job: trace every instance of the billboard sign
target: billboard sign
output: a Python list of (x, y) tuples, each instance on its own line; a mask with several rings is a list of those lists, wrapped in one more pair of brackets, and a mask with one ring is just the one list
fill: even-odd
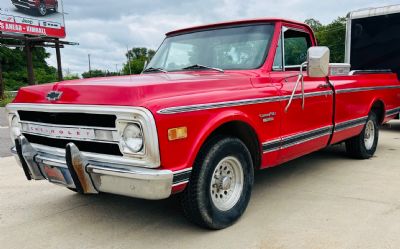
[(50, 37), (63, 38), (66, 36), (62, 0), (0, 0), (0, 31), (3, 32), (16, 33)]

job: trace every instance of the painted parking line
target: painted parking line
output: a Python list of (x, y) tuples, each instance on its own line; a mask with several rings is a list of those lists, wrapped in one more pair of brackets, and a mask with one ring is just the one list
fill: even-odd
[(8, 129), (10, 127), (6, 126), (0, 126), (0, 129)]

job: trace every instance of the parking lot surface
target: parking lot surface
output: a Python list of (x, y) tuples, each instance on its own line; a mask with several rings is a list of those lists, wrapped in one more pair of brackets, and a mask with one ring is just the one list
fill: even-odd
[(26, 182), (22, 171), (11, 157), (0, 159), (0, 244), (2, 248), (242, 248), (336, 248), (400, 248), (400, 122), (396, 121), (381, 131), (379, 147), (375, 157), (369, 160), (354, 160), (346, 157), (343, 146), (334, 146), (293, 161), (282, 166), (258, 172), (251, 201), (245, 215), (232, 227), (219, 231), (210, 231), (199, 228), (186, 221), (180, 210), (177, 198), (159, 201), (148, 201), (103, 194), (95, 196), (83, 196), (44, 181), (36, 182)]
[(10, 134), (9, 136), (8, 122), (6, 117), (5, 108), (1, 108), (0, 106), (0, 158), (3, 157), (9, 156), (11, 155), (10, 151), (11, 143)]

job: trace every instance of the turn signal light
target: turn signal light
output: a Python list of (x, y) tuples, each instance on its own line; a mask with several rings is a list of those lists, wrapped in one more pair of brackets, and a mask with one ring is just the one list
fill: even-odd
[(179, 127), (177, 128), (172, 128), (168, 130), (168, 139), (171, 141), (180, 139), (184, 139), (187, 138), (187, 127)]

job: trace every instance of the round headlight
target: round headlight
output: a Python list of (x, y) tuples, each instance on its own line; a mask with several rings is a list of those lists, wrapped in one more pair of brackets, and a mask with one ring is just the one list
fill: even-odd
[(21, 130), (18, 118), (17, 116), (14, 116), (11, 121), (10, 126), (10, 134), (13, 141), (19, 136), (21, 135)]
[(123, 139), (124, 143), (128, 149), (135, 153), (136, 153), (142, 150), (143, 146), (143, 135), (141, 129), (138, 125), (134, 124), (128, 124), (124, 130), (123, 135)]

